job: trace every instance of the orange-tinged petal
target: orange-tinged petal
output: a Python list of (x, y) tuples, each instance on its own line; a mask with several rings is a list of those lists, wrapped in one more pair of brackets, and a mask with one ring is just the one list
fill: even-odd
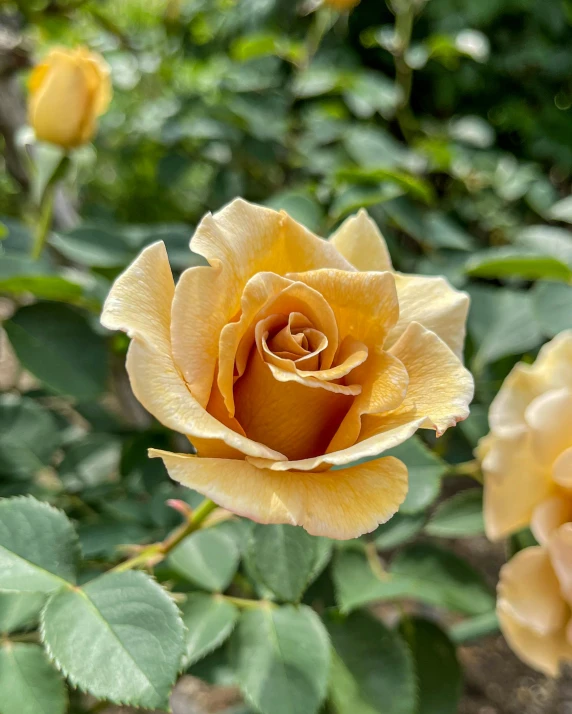
[(541, 635), (549, 634), (562, 629), (565, 625), (568, 618), (568, 607), (561, 594), (558, 579), (551, 564), (548, 551), (538, 545), (522, 550), (501, 568), (498, 590), (498, 597), (507, 611), (524, 626)]
[(546, 392), (533, 400), (526, 410), (525, 417), (526, 422), (530, 428), (533, 447), (537, 460), (551, 467), (564, 450), (572, 445), (572, 430), (570, 426), (572, 422), (572, 391), (566, 388), (562, 388)]
[(550, 478), (550, 472), (545, 470), (537, 463), (529, 434), (525, 433), (503, 438), (490, 435), (487, 439), (487, 448), (482, 464), (484, 476), (484, 512), (486, 533), (488, 538), (492, 540), (500, 539), (529, 525), (535, 508), (538, 504), (554, 495), (555, 487)]
[(244, 375), (238, 379), (234, 388), (236, 410), (235, 415), (248, 437), (267, 446), (291, 459), (300, 459), (316, 456), (323, 453), (351, 404), (353, 397), (331, 391), (324, 388), (322, 383), (315, 379), (315, 386), (308, 386), (294, 381), (282, 382), (275, 379), (269, 365), (265, 363), (257, 350), (253, 350)]
[(470, 300), (467, 294), (454, 289), (445, 278), (408, 275), (396, 273), (395, 280), (399, 304), (399, 321), (389, 335), (386, 348), (395, 343), (405, 331), (411, 322), (417, 322), (436, 334), (450, 347), (457, 357), (462, 357), (468, 309)]
[(386, 272), (362, 272), (352, 273), (331, 269), (324, 269), (304, 273), (290, 274), (288, 278), (301, 281), (319, 292), (330, 306), (335, 316), (341, 342), (347, 335), (369, 346), (382, 347), (389, 332), (397, 322), (399, 315), (399, 308), (393, 273)]
[(366, 210), (361, 209), (357, 214), (346, 219), (336, 232), (330, 238), (330, 242), (348, 262), (361, 271), (392, 271), (392, 264), (386, 243), (376, 223), (371, 219)]
[(404, 500), (407, 490), (407, 469), (401, 462), (391, 456), (360, 465), (335, 471), (319, 473), (279, 473), (266, 469), (260, 469), (246, 461), (198, 458), (187, 455), (151, 450), (149, 456), (162, 458), (170, 475), (174, 480), (198, 491), (214, 501), (222, 507), (261, 523), (283, 523), (303, 526), (310, 534), (339, 539), (350, 539), (373, 530), (392, 516)]
[[(422, 423), (423, 419), (416, 419), (408, 415), (398, 414), (392, 414), (380, 417), (375, 426), (365, 438), (348, 448), (311, 458), (289, 461), (276, 461), (268, 459), (247, 456), (247, 460), (261, 468), (267, 468), (274, 471), (298, 470), (303, 471), (315, 471), (327, 468), (332, 465), (339, 466), (344, 466), (362, 459), (368, 459), (377, 457), (384, 452), (397, 446), (412, 436)], [(364, 415), (363, 421), (377, 418)]]
[(470, 373), (445, 343), (435, 334), (418, 323), (412, 322), (391, 349), (391, 354), (399, 359), (405, 367), (409, 376), (409, 384), (406, 397), (401, 408), (407, 411), (414, 410), (415, 416), (427, 418), (424, 426), (436, 429), (438, 436), (451, 426), (466, 418), (469, 413), (469, 405), (473, 397), (474, 383)]
[(406, 396), (409, 380), (407, 370), (401, 361), (389, 353), (381, 350), (372, 350), (365, 363), (353, 370), (351, 377), (362, 387), (361, 392), (354, 400), (352, 405), (328, 447), (328, 452), (339, 451), (355, 444), (360, 434), (362, 415), (387, 412), (395, 409), (400, 406)]
[(218, 384), (230, 415), (234, 413), (234, 404), (233, 387), (236, 375), (242, 376), (255, 341), (256, 323), (273, 314), (301, 313), (327, 338), (327, 344), (321, 353), (320, 362), (322, 367), (329, 367), (338, 348), (338, 329), (334, 314), (327, 302), (321, 294), (304, 283), (292, 281), (272, 273), (258, 273), (246, 285), (241, 302), (242, 313), (238, 321), (227, 324), (221, 332), (219, 344), (219, 369)]
[(550, 537), (560, 526), (567, 522), (572, 520), (572, 496), (565, 497), (562, 495), (557, 495), (543, 501), (536, 506), (531, 517), (530, 526), (532, 533), (539, 544), (546, 545)]
[(147, 247), (136, 260), (115, 282), (105, 303), (101, 320), (103, 325), (111, 329), (123, 330), (133, 338), (128, 353), (126, 365), (135, 395), (145, 408), (167, 427), (193, 438), (209, 440), (226, 444), (224, 454), (229, 455), (228, 446), (239, 456), (246, 454), (268, 458), (284, 459), (282, 455), (235, 432), (206, 412), (191, 394), (172, 358), (169, 325), (174, 286), (166, 251), (163, 242)]

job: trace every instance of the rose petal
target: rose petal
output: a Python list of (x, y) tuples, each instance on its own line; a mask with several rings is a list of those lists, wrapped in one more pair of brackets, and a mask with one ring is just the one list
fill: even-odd
[(568, 448), (559, 455), (554, 463), (552, 471), (552, 477), (554, 482), (571, 492), (569, 496), (572, 503), (572, 448)]
[(367, 414), (384, 413), (395, 409), (400, 406), (406, 395), (409, 381), (409, 377), (405, 366), (395, 357), (388, 352), (372, 350), (366, 362), (352, 372), (351, 377), (362, 387), (361, 392), (354, 400), (349, 410), (327, 449), (329, 453), (344, 449), (355, 444), (360, 434), (362, 415)]
[(572, 430), (570, 426), (572, 422), (572, 391), (566, 388), (546, 392), (533, 400), (527, 408), (525, 414), (525, 419), (531, 431), (532, 445), (537, 460), (551, 470), (555, 460), (561, 455), (563, 451), (572, 445)]
[(484, 476), (484, 508), (485, 526), (487, 537), (492, 540), (498, 540), (529, 525), (535, 508), (538, 504), (554, 495), (555, 488), (548, 471), (544, 470), (537, 462), (532, 448), (530, 436), (526, 433), (508, 437), (497, 437), (493, 435), (487, 438), (487, 451), (482, 463)]
[(462, 357), (467, 315), (470, 301), (466, 293), (454, 290), (445, 278), (407, 275), (396, 273), (395, 280), (399, 305), (399, 321), (392, 330), (386, 343), (386, 349), (396, 343), (411, 322), (417, 322), (436, 334), (450, 347), (457, 357)]
[(558, 579), (562, 595), (571, 606), (572, 604), (572, 523), (565, 523), (558, 528), (551, 536), (548, 543), (548, 550), (553, 569)]
[(474, 392), (474, 382), (470, 373), (445, 343), (435, 334), (418, 323), (412, 322), (391, 349), (390, 353), (401, 361), (405, 367), (409, 376), (409, 384), (406, 396), (401, 409), (408, 411), (413, 410), (416, 416), (426, 418), (425, 426), (436, 429), (438, 437), (447, 429), (467, 417)]
[(393, 273), (369, 272), (349, 273), (344, 271), (329, 269), (324, 269), (302, 273), (288, 274), (289, 279), (300, 281), (318, 291), (324, 298), (334, 313), (338, 328), (340, 341), (349, 336), (369, 346), (382, 347), (389, 332), (397, 322), (399, 315), (399, 308)]
[(501, 569), (498, 593), (497, 611), (502, 631), (511, 647), (521, 659), (535, 668), (552, 676), (557, 676), (561, 660), (572, 658), (572, 647), (567, 643), (564, 629), (568, 613), (568, 608), (560, 592), (558, 580), (550, 563), (547, 551), (540, 547), (530, 547), (521, 551)]
[(353, 401), (353, 397), (327, 389), (328, 384), (313, 380), (314, 384), (310, 386), (293, 381), (282, 382), (275, 379), (270, 365), (265, 363), (257, 350), (253, 350), (245, 373), (236, 383), (234, 389), (237, 419), (250, 439), (261, 443), (291, 459), (309, 458), (324, 453), (328, 444)]
[(371, 219), (366, 210), (361, 209), (357, 214), (346, 219), (338, 229), (330, 238), (330, 243), (356, 268), (361, 271), (392, 271), (392, 264), (386, 243), (376, 223)]
[(219, 445), (227, 456), (241, 457), (245, 454), (269, 458), (284, 459), (283, 455), (240, 435), (213, 417), (194, 399), (172, 359), (169, 325), (174, 287), (164, 243), (157, 243), (145, 249), (137, 259), (117, 280), (111, 290), (105, 303), (101, 321), (108, 329), (120, 329), (128, 333), (133, 339), (129, 349), (126, 364), (134, 394), (147, 410), (166, 426), (189, 436), (197, 446), (194, 438), (206, 440), (208, 446)]
[(246, 461), (233, 461), (222, 459), (207, 459), (155, 450), (150, 450), (150, 456), (162, 458), (171, 478), (211, 498), (222, 507), (261, 523), (283, 523), (303, 526), (310, 534), (339, 539), (350, 539), (373, 530), (392, 516), (404, 500), (407, 490), (407, 469), (401, 462), (391, 456), (350, 468), (325, 473), (280, 473), (256, 467)]
[(551, 535), (563, 524), (572, 520), (572, 497), (565, 498), (561, 496), (554, 496), (543, 501), (537, 505), (533, 512), (530, 523), (531, 530), (535, 538), (541, 545), (545, 545), (548, 541)]

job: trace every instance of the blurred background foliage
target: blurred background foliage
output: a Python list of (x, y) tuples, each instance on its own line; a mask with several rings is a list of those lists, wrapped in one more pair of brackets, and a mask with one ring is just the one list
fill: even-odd
[[(0, 6), (0, 238), (0, 289), (4, 330), (0, 365), (0, 496), (33, 495), (64, 509), (77, 526), (83, 552), (82, 581), (106, 570), (125, 555), (125, 544), (143, 544), (163, 538), (181, 519), (164, 504), (170, 497), (196, 503), (195, 494), (172, 485), (158, 460), (147, 460), (148, 446), (183, 449), (180, 438), (152, 422), (132, 398), (123, 368), (127, 338), (105, 333), (97, 319), (112, 280), (151, 242), (164, 239), (176, 272), (203, 260), (187, 251), (189, 238), (205, 211), (215, 211), (236, 196), (284, 210), (324, 237), (348, 215), (365, 206), (386, 236), (396, 270), (443, 275), (473, 296), (465, 358), (477, 381), (472, 417), (437, 441), (426, 434), (394, 450), (410, 467), (410, 491), (400, 515), (360, 542), (338, 545), (333, 567), (323, 571), (333, 552), (329, 543), (309, 561), (307, 579), (291, 593), (264, 574), (272, 559), (243, 520), (217, 526), (228, 545), (211, 571), (196, 575), (201, 553), (221, 553), (221, 543), (205, 542), (155, 573), (161, 582), (178, 582), (175, 589), (259, 593), (286, 602), (298, 600), (312, 579), (304, 601), (351, 611), (373, 602), (412, 598), (441, 613), (442, 626), (460, 641), (489, 627), (494, 576), (457, 557), (453, 543), (482, 534), (481, 489), (457, 478), (474, 470), (472, 450), (487, 428), (486, 409), (509, 370), (523, 355), (530, 361), (545, 340), (572, 325), (572, 200), (570, 193), (572, 166), (572, 2), (568, 0), (364, 0), (348, 15), (289, 0), (6, 0)], [(28, 259), (36, 224), (35, 200), (60, 156), (53, 147), (31, 144), (23, 110), (27, 68), (54, 45), (84, 44), (101, 53), (111, 67), (115, 95), (94, 143), (73, 153), (72, 170), (58, 194), (47, 249), (38, 262)], [(409, 619), (402, 627), (421, 675), (413, 686), (408, 664), (391, 671), (411, 696), (377, 709), (371, 702), (386, 698), (388, 681), (373, 683), (347, 659), (329, 704), (337, 714), (456, 712), (461, 680), (448, 638), (441, 650), (446, 693), (428, 695), (433, 707), (415, 704), (414, 688), (430, 687), (431, 622)], [(362, 647), (383, 670), (388, 653), (401, 651), (395, 632), (383, 629), (388, 648), (375, 653), (368, 644), (372, 625), (359, 611), (350, 626), (333, 623), (330, 632), (338, 653)], [(221, 684), (237, 679), (224, 655), (215, 653), (196, 665), (198, 677)], [(371, 551), (389, 556), (399, 588), (388, 590), (372, 568)], [(477, 618), (475, 628), (467, 634), (450, 611)], [(358, 707), (348, 693), (362, 686), (374, 689)], [(437, 581), (427, 588), (427, 572)], [(351, 644), (352, 632), (364, 638)]]

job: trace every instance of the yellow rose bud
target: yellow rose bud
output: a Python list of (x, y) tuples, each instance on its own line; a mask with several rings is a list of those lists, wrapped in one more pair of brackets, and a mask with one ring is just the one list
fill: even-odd
[(187, 268), (175, 287), (164, 243), (150, 245), (114, 284), (104, 307), (102, 323), (110, 329), (122, 329), (132, 337), (126, 365), (136, 397), (163, 425), (189, 436), (200, 457), (152, 450), (151, 455), (162, 458), (172, 478), (204, 494), (226, 509), (259, 522), (300, 525), (312, 534), (347, 540), (374, 529), (394, 514), (407, 493), (407, 469), (398, 459), (387, 457), (352, 466), (359, 459), (375, 457), (409, 438), (419, 427), (434, 429), (440, 434), (467, 415), (474, 382), (460, 361), (469, 299), (441, 278), (394, 274), (384, 239), (365, 211), (347, 220), (328, 242), (319, 238), (285, 214), (238, 200), (201, 222), (190, 244), (193, 251), (205, 257), (210, 266)]
[(493, 540), (502, 538), (529, 525), (539, 543), (545, 543), (554, 529), (572, 519), (572, 408), (572, 332), (563, 332), (542, 348), (535, 363), (531, 366), (520, 362), (510, 373), (491, 405), (489, 419), (491, 431), (479, 444), (476, 455), (481, 459), (485, 485), (484, 515), (487, 535)]
[(323, 0), (324, 5), (334, 9), (341, 12), (346, 11), (350, 11), (359, 4), (360, 0)]
[(570, 613), (572, 605), (572, 523), (566, 523), (553, 532), (545, 547), (537, 546), (522, 550), (502, 568), (498, 588), (497, 613), (502, 631), (509, 645), (522, 660), (532, 667), (550, 676), (558, 675), (561, 663), (572, 661), (572, 628), (570, 624)]
[(105, 112), (109, 104), (112, 92), (108, 66), (100, 56), (83, 47), (79, 47), (72, 50), (57, 48), (50, 51), (42, 63), (35, 67), (30, 77), (29, 120), (38, 139), (58, 145), (66, 149), (73, 148), (89, 141), (96, 131), (96, 118)]

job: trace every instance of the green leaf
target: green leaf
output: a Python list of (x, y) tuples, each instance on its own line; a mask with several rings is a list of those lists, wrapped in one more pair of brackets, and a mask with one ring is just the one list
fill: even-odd
[(568, 223), (572, 223), (572, 196), (569, 196), (553, 204), (545, 216), (551, 220), (560, 221)]
[(0, 633), (8, 633), (24, 629), (37, 622), (41, 610), (45, 602), (46, 598), (45, 594), (37, 592), (26, 593), (0, 592)]
[(117, 437), (107, 434), (90, 433), (80, 440), (72, 444), (67, 450), (58, 470), (62, 479), (69, 490), (76, 490), (86, 486), (95, 486), (110, 480), (117, 474), (121, 449), (121, 441)]
[(49, 464), (54, 453), (60, 442), (60, 437), (57, 423), (50, 412), (31, 399), (6, 394), (0, 397), (0, 474), (21, 478), (32, 478), (40, 469)]
[(549, 337), (553, 337), (563, 330), (572, 328), (572, 286), (568, 285), (545, 282), (538, 282), (534, 287), (531, 293), (534, 312), (544, 334)]
[(305, 192), (301, 191), (284, 191), (275, 195), (265, 204), (276, 210), (285, 210), (290, 216), (304, 225), (311, 231), (318, 232), (322, 223), (324, 215), (323, 209), (318, 202)]
[(186, 654), (184, 658), (184, 664), (188, 667), (204, 657), (222, 644), (231, 635), (239, 616), (239, 611), (235, 606), (219, 596), (201, 593), (191, 593), (181, 607), (182, 619), (187, 629), (186, 638)]
[(418, 714), (456, 714), (462, 691), (462, 673), (456, 654), (455, 647), (446, 634), (434, 623), (418, 617), (403, 619), (400, 630), (408, 644), (414, 661), (417, 684), (417, 706), (414, 711)]
[(425, 529), (428, 534), (434, 536), (448, 538), (470, 537), (484, 532), (483, 508), (483, 499), (482, 488), (473, 488), (456, 494), (439, 505), (431, 517)]
[(385, 625), (368, 613), (356, 612), (343, 619), (328, 621), (328, 629), (334, 649), (329, 693), (335, 714), (410, 714), (415, 711), (416, 685), (411, 656), (406, 645), (396, 632), (392, 632)]
[(365, 72), (361, 71), (353, 78), (350, 85), (343, 93), (346, 103), (356, 116), (363, 118), (371, 118), (378, 112), (385, 118), (391, 118), (398, 104), (402, 98), (402, 91), (395, 83), (379, 72)]
[(317, 540), (301, 528), (288, 525), (256, 525), (253, 531), (249, 551), (249, 561), (255, 572), (258, 580), (281, 600), (288, 602), (295, 602), (299, 601), (308, 585), (318, 556)]
[(234, 539), (220, 528), (208, 528), (191, 534), (178, 545), (169, 557), (169, 564), (181, 575), (196, 585), (209, 591), (222, 592), (227, 588), (237, 570), (240, 558), (240, 553)]
[(377, 528), (373, 535), (376, 547), (381, 550), (392, 549), (400, 545), (414, 537), (422, 529), (426, 519), (424, 513), (418, 513), (410, 515), (404, 513), (398, 512), (388, 521)]
[(479, 372), (488, 364), (508, 355), (520, 354), (537, 346), (542, 340), (542, 330), (534, 312), (532, 297), (530, 293), (522, 291), (471, 286), (469, 290), (472, 299), (468, 323), (469, 332), (479, 346), (473, 360), (473, 371)]
[(465, 271), (470, 275), (476, 277), (499, 278), (516, 277), (528, 280), (535, 280), (539, 279), (569, 281), (572, 277), (572, 270), (566, 263), (554, 257), (541, 255), (534, 253), (527, 253), (516, 247), (508, 247), (506, 248), (495, 248), (473, 254), (465, 265)]
[(174, 602), (156, 582), (142, 572), (129, 571), (118, 573), (108, 573), (90, 582), (82, 588), (63, 589), (51, 597), (42, 614), (42, 638), (51, 658), (72, 684), (100, 699), (150, 708), (166, 706), (170, 690), (176, 678), (184, 651), (184, 627)]
[(441, 479), (447, 469), (447, 464), (424, 445), (419, 438), (413, 437), (403, 444), (389, 451), (384, 455), (392, 455), (404, 462), (408, 468), (409, 478), (409, 488), (407, 496), (400, 509), (400, 513), (405, 514), (417, 513), (426, 508), (437, 498), (440, 487)]
[(107, 355), (104, 340), (93, 332), (82, 313), (70, 307), (56, 303), (38, 303), (20, 309), (4, 326), (18, 358), (22, 365), (54, 392), (75, 397), (79, 400), (90, 400), (100, 395), (105, 390), (107, 374)]
[(478, 574), (466, 562), (449, 552), (428, 544), (413, 544), (397, 554), (387, 571), (374, 572), (364, 553), (353, 550), (340, 551), (335, 555), (333, 577), (336, 588), (336, 597), (340, 608), (346, 612), (371, 602), (408, 598), (468, 614), (479, 614), (491, 609), (494, 603), (494, 598)]
[(564, 229), (551, 226), (539, 225), (535, 225), (527, 227), (518, 233), (516, 237), (516, 245), (523, 246), (535, 252), (540, 255), (549, 255), (554, 257), (571, 266), (572, 266), (572, 232)]
[(376, 186), (366, 185), (355, 185), (341, 191), (332, 203), (330, 210), (330, 214), (333, 220), (337, 221), (351, 214), (356, 212), (361, 208), (368, 208), (393, 199), (403, 194), (403, 189), (396, 184), (387, 182)]
[(102, 268), (119, 268), (123, 267), (132, 261), (136, 254), (136, 249), (128, 244), (119, 231), (112, 227), (105, 227), (98, 225), (85, 224), (66, 233), (53, 233), (50, 238), (50, 243), (67, 259), (82, 266)]
[(83, 291), (82, 286), (54, 273), (40, 261), (35, 261), (19, 255), (3, 256), (0, 262), (0, 292), (17, 297), (29, 293), (40, 299), (53, 300), (68, 302), (75, 302), (82, 297)]
[(30, 497), (18, 497), (0, 500), (0, 589), (24, 593), (47, 593), (66, 585), (75, 582), (77, 561), (79, 552), (77, 536), (70, 522), (63, 512)]
[(58, 672), (52, 667), (41, 647), (35, 644), (7, 642), (0, 646), (0, 691), (2, 695), (0, 706), (2, 714), (64, 714), (67, 709), (67, 694), (65, 684)]
[(261, 608), (243, 613), (231, 641), (239, 686), (248, 702), (263, 714), (316, 714), (326, 694), (330, 657), (330, 648), (327, 634), (321, 621), (315, 612), (306, 606), (288, 606), (279, 608)]

